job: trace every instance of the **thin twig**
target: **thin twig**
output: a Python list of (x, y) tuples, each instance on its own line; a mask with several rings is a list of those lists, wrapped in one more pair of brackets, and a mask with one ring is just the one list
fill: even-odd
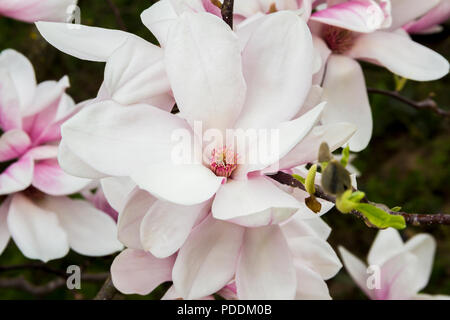
[(445, 117), (450, 117), (450, 111), (448, 110), (440, 109), (435, 101), (429, 97), (421, 101), (415, 101), (405, 97), (395, 91), (391, 91), (373, 88), (367, 88), (367, 91), (370, 93), (385, 95), (395, 99), (403, 103), (411, 106), (417, 109), (427, 109), (432, 111), (438, 115)]
[(97, 294), (94, 300), (109, 300), (113, 299), (117, 292), (118, 292), (114, 286), (112, 280), (110, 276), (108, 276), (100, 290)]
[[(386, 211), (391, 214), (396, 215), (400, 215), (404, 217), (406, 223), (412, 225), (416, 226), (437, 225), (437, 224), (444, 225), (450, 225), (450, 214), (419, 214), (402, 212), (398, 212), (390, 210), (387, 207), (383, 206)], [(305, 186), (299, 181), (293, 177), (289, 174), (280, 171), (275, 174), (269, 176), (269, 177), (282, 184), (301, 189), (305, 191)], [(316, 197), (335, 203), (337, 198), (324, 192), (320, 186), (316, 185), (315, 186), (316, 191), (315, 195)], [(353, 209), (350, 213), (368, 222), (361, 213)], [(370, 203), (368, 199), (363, 200)]]
[(234, 0), (224, 0), (222, 6), (221, 10), (222, 18), (230, 27), (232, 30), (233, 28), (233, 14), (234, 4)]
[(106, 0), (108, 4), (112, 10), (114, 14), (116, 21), (120, 29), (124, 31), (127, 31), (127, 29), (123, 19), (122, 19), (119, 8), (117, 7), (113, 1), (114, 0)]

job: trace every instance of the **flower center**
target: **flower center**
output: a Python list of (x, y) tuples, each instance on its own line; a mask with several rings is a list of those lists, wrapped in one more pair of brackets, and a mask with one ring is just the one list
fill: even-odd
[(217, 176), (230, 177), (232, 173), (237, 167), (237, 161), (238, 155), (234, 151), (230, 149), (225, 146), (225, 147), (214, 149), (211, 154), (210, 167), (211, 169)]
[(355, 37), (353, 32), (349, 30), (344, 29), (332, 26), (325, 26), (323, 32), (323, 36), (329, 48), (335, 53), (341, 54), (347, 51), (353, 46)]

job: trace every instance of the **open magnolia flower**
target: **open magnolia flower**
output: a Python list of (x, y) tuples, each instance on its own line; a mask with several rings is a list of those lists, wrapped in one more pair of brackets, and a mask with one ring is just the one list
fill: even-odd
[(62, 171), (57, 162), (57, 153), (61, 124), (76, 112), (78, 108), (64, 90), (70, 85), (66, 76), (59, 81), (47, 81), (37, 85), (33, 68), (29, 61), (21, 54), (12, 50), (4, 50), (0, 56), (0, 125), (2, 132), (0, 139), (0, 161), (2, 171), (0, 175), (0, 194), (4, 196), (0, 209), (0, 252), (3, 252), (11, 236), (25, 257), (46, 261), (62, 257), (67, 254), (69, 247), (82, 254), (95, 256), (109, 254), (121, 249), (121, 245), (116, 239), (116, 226), (111, 218), (85, 201), (71, 199), (65, 196), (79, 191), (88, 184), (90, 180), (71, 176)]
[(77, 0), (28, 0), (24, 1), (14, 0), (0, 0), (0, 15), (1, 15), (27, 22), (46, 21), (67, 21), (71, 16), (73, 10), (73, 6), (77, 4)]
[(330, 279), (340, 270), (341, 264), (334, 251), (326, 241), (331, 230), (320, 218), (312, 213), (299, 213), (283, 224), (254, 228), (247, 228), (231, 223), (214, 219), (209, 213), (211, 209), (211, 201), (195, 206), (180, 206), (156, 199), (143, 190), (136, 189), (130, 195), (126, 205), (119, 218), (119, 238), (128, 248), (117, 256), (111, 268), (113, 282), (117, 289), (126, 294), (148, 294), (160, 284), (167, 281), (173, 281), (173, 285), (165, 298), (201, 299), (217, 293), (227, 298), (254, 299), (330, 299), (327, 286), (324, 280)]
[(369, 265), (368, 267), (360, 260), (343, 248), (339, 248), (344, 265), (346, 269), (356, 283), (365, 293), (370, 299), (385, 300), (433, 299), (450, 299), (450, 296), (421, 294), (417, 293), (427, 286), (431, 273), (436, 246), (435, 240), (429, 234), (419, 234), (413, 237), (404, 244), (398, 231), (389, 227), (388, 229), (379, 231), (377, 236), (369, 252), (367, 260)]
[[(316, 126), (324, 104), (302, 114), (301, 110), (311, 87), (313, 51), (311, 38), (307, 25), (292, 12), (281, 12), (268, 16), (249, 37), (245, 50), (241, 50), (240, 39), (223, 21), (213, 14), (184, 12), (171, 25), (163, 52), (167, 77), (180, 112), (177, 116), (145, 103), (125, 106), (111, 100), (91, 103), (62, 126), (63, 139), (59, 155), (60, 165), (71, 174), (83, 177), (130, 177), (141, 188), (164, 200), (183, 205), (199, 204), (213, 197), (212, 213), (215, 218), (232, 221), (243, 225), (258, 226), (283, 221), (297, 211), (300, 205), (298, 201), (278, 188), (264, 173), (287, 169), (316, 159), (318, 147), (324, 140), (334, 149), (340, 147), (354, 132), (353, 125), (342, 123), (325, 126)], [(247, 130), (277, 132), (275, 139), (246, 139), (243, 147), (218, 138), (204, 146), (210, 132), (220, 137), (237, 136)], [(69, 29), (64, 39), (55, 37), (50, 29), (53, 24), (40, 24), (40, 31), (60, 47), (65, 45), (72, 34)], [(184, 151), (194, 146), (193, 156), (186, 161), (178, 159), (177, 154), (180, 149), (180, 136)], [(271, 150), (268, 157), (250, 160), (254, 149)], [(141, 83), (137, 79), (149, 77), (139, 75), (127, 81), (135, 86)], [(124, 79), (117, 69), (116, 78)], [(287, 35), (280, 39), (279, 33)], [(145, 60), (152, 60), (150, 55)], [(196, 145), (200, 151), (198, 156)]]

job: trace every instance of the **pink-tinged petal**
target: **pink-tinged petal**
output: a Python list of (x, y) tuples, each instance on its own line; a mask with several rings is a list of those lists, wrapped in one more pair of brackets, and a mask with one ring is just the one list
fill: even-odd
[(61, 225), (55, 212), (45, 210), (36, 205), (23, 195), (19, 193), (13, 196), (10, 207), (7, 220), (10, 233), (15, 243), (26, 257), (32, 259), (38, 259), (44, 262), (63, 257), (68, 253), (69, 249), (68, 237)]
[(369, 251), (367, 259), (369, 265), (378, 265), (380, 266), (386, 261), (403, 250), (404, 246), (403, 242), (399, 233), (396, 229), (390, 228), (384, 230), (380, 230), (377, 235)]
[(265, 177), (260, 176), (250, 178), (246, 180), (237, 180), (229, 179), (218, 191), (212, 205), (212, 214), (216, 219), (227, 220), (246, 226), (261, 226), (271, 224), (275, 224), (285, 220), (292, 216), (298, 209), (300, 205), (298, 201), (290, 195), (280, 189)]
[[(181, 112), (188, 120), (197, 121), (202, 121), (205, 130), (209, 128), (222, 129), (229, 128), (233, 125), (241, 110), (245, 98), (246, 86), (242, 71), (242, 63), (238, 39), (226, 23), (217, 17), (206, 13), (183, 13), (171, 30), (165, 50), (167, 72), (176, 102)], [(226, 65), (222, 62), (226, 60)]]
[[(284, 157), (280, 161), (278, 167), (282, 169), (288, 169), (317, 160), (319, 147), (322, 142), (328, 143), (330, 150), (334, 151), (345, 144), (352, 137), (356, 130), (355, 125), (348, 123), (342, 122), (340, 123), (329, 124), (321, 126), (317, 126), (298, 144)], [(275, 172), (269, 168), (268, 168), (266, 172)]]
[[(128, 38), (111, 56), (108, 60), (105, 69), (104, 89), (108, 92), (110, 98), (123, 105), (128, 105), (140, 103), (145, 103), (159, 107), (169, 112), (175, 103), (170, 94), (170, 86), (166, 75), (164, 63), (164, 52), (161, 48), (137, 38)], [(163, 106), (153, 104), (156, 98), (165, 95), (169, 97)]]
[(217, 220), (210, 216), (193, 230), (189, 237), (179, 252), (174, 267), (172, 276), (176, 291), (185, 299), (197, 299), (215, 293), (227, 284), (234, 276), (236, 264), (242, 243), (245, 228), (233, 224)]
[(90, 203), (84, 200), (73, 200), (67, 197), (54, 197), (46, 196), (36, 204), (46, 210), (56, 213), (62, 226), (67, 234), (70, 247), (75, 251), (80, 254), (88, 256), (101, 256), (108, 255), (123, 249), (123, 245), (117, 240), (117, 228), (113, 219), (105, 213), (97, 209)]
[(163, 259), (156, 258), (149, 253), (141, 250), (130, 249), (126, 249), (116, 257), (111, 266), (111, 275), (114, 286), (121, 292), (125, 294), (135, 294), (146, 295), (153, 291), (156, 287), (165, 282), (171, 280), (171, 275), (174, 262), (175, 256)]
[(264, 139), (259, 139), (250, 144), (249, 149), (246, 155), (246, 159), (241, 159), (246, 163), (239, 165), (233, 174), (232, 178), (241, 178), (246, 176), (250, 172), (261, 170), (269, 166), (276, 167), (280, 159), (287, 155), (296, 145), (300, 143), (318, 121), (324, 108), (325, 103), (323, 103), (298, 118), (290, 121), (283, 122), (276, 126), (277, 139), (270, 138)]
[(374, 298), (371, 292), (367, 286), (367, 278), (371, 275), (367, 271), (367, 266), (359, 259), (343, 247), (338, 247), (339, 251), (345, 268), (353, 280), (359, 287), (363, 291), (364, 291), (369, 298)]
[(136, 170), (131, 174), (131, 178), (139, 187), (148, 191), (160, 199), (182, 205), (194, 205), (205, 201), (211, 198), (219, 189), (224, 181), (224, 177), (217, 176), (208, 168), (200, 164), (157, 164), (149, 165), (142, 169)]
[(217, 16), (217, 17), (222, 18), (221, 9), (219, 8), (210, 1), (212, 0), (202, 0), (202, 3), (205, 10), (207, 12)]
[(302, 219), (301, 215), (295, 214), (292, 218), (280, 225), (284, 234), (287, 239), (296, 237), (309, 236), (314, 236), (320, 239), (326, 240), (329, 236), (331, 232), (331, 228), (319, 217), (308, 219)]
[(0, 138), (0, 160), (2, 162), (14, 159), (24, 154), (26, 150), (30, 147), (31, 143), (29, 136), (23, 131), (17, 129), (13, 129), (2, 134)]
[(0, 195), (8, 194), (26, 189), (32, 182), (34, 166), (34, 162), (32, 158), (28, 156), (24, 156), (17, 161), (12, 164), (3, 171), (0, 175)]
[(401, 27), (407, 23), (412, 21), (420, 17), (425, 14), (434, 7), (439, 4), (440, 0), (429, 0), (425, 1), (419, 0), (391, 0), (391, 6), (392, 22), (391, 29), (394, 30)]
[(19, 99), (20, 110), (24, 110), (32, 103), (36, 88), (36, 80), (33, 67), (28, 59), (20, 53), (12, 49), (8, 49), (1, 52), (0, 57), (0, 70), (5, 71), (9, 74), (13, 82), (17, 95), (18, 101)]
[(283, 234), (279, 226), (275, 225), (258, 228), (247, 228), (244, 237), (244, 241), (236, 271), (236, 280), (237, 294), (239, 299), (266, 300), (293, 299), (295, 295), (297, 284), (295, 270), (292, 257)]
[(56, 158), (54, 159), (49, 159), (37, 161), (35, 163), (32, 184), (34, 187), (47, 194), (57, 196), (73, 194), (78, 192), (87, 186), (92, 180), (71, 176), (64, 172), (60, 167)]
[(331, 55), (328, 61), (327, 68), (323, 83), (323, 100), (327, 102), (322, 118), (322, 123), (326, 125), (335, 123), (344, 122), (350, 123), (357, 126), (357, 131), (349, 141), (351, 151), (362, 151), (368, 144), (372, 134), (372, 115), (366, 89), (364, 76), (360, 65), (354, 60), (348, 57), (340, 55)]
[(40, 21), (35, 24), (43, 37), (52, 45), (64, 53), (71, 55), (80, 59), (92, 61), (105, 62), (117, 48), (118, 48), (130, 37), (137, 37), (134, 35), (123, 31), (78, 25), (50, 22), (44, 22)]
[(105, 177), (106, 175), (96, 170), (90, 166), (85, 162), (78, 157), (67, 145), (64, 139), (60, 143), (57, 154), (58, 158), (58, 162), (63, 171), (71, 175), (78, 177), (96, 179), (100, 179)]
[(131, 192), (135, 189), (136, 185), (130, 178), (126, 177), (110, 177), (101, 179), (101, 186), (105, 196), (109, 203), (116, 211), (121, 212), (125, 206), (128, 197)]
[(0, 208), (0, 255), (1, 255), (7, 246), (9, 242), (10, 237), (10, 233), (8, 229), (7, 220), (7, 218), (10, 206), (11, 200), (10, 198), (7, 198), (1, 203)]
[(439, 79), (449, 73), (449, 64), (447, 60), (436, 52), (405, 37), (396, 33), (378, 31), (370, 34), (360, 36), (348, 54), (353, 57), (376, 62), (385, 67), (392, 72), (406, 78), (418, 81), (427, 81)]
[(119, 212), (118, 227), (118, 239), (127, 247), (135, 249), (142, 249), (142, 246), (140, 236), (140, 229), (142, 220), (152, 206), (157, 200), (156, 198), (146, 191), (137, 187), (127, 196), (125, 207)]
[(380, 6), (375, 1), (365, 0), (351, 0), (346, 2), (332, 6), (322, 10), (317, 11), (311, 15), (310, 20), (357, 32), (366, 33), (373, 32), (382, 26), (385, 20), (385, 14)]
[(416, 291), (421, 291), (427, 284), (429, 280), (432, 270), (435, 252), (436, 252), (436, 242), (432, 236), (428, 234), (418, 234), (406, 242), (404, 248), (409, 252), (415, 255), (418, 259), (420, 273), (416, 274), (415, 278), (416, 286)]
[(321, 85), (323, 81), (323, 79), (325, 72), (328, 59), (331, 54), (331, 50), (328, 47), (324, 40), (318, 37), (313, 35), (313, 43), (316, 54), (320, 57), (321, 66), (318, 72), (316, 72), (313, 76), (313, 84), (317, 85)]
[(73, 7), (71, 7), (77, 3), (77, 0), (48, 0), (44, 1), (40, 0), (31, 0), (27, 1), (2, 1), (0, 4), (0, 14), (19, 20), (27, 22), (44, 21), (66, 21), (70, 18)]
[(0, 126), (3, 131), (5, 131), (22, 128), (22, 121), (20, 111), (20, 103), (19, 96), (12, 78), (8, 71), (0, 69)]
[(297, 300), (332, 300), (326, 283), (318, 273), (312, 270), (305, 265), (294, 262), (295, 267), (297, 282), (297, 286), (295, 298)]
[(335, 276), (342, 266), (337, 255), (331, 246), (326, 241), (314, 236), (304, 236), (302, 237), (296, 237), (288, 239), (289, 247), (293, 255), (295, 261), (307, 266), (311, 269), (319, 274), (325, 281)]
[(200, 221), (211, 211), (211, 200), (192, 206), (183, 206), (159, 200), (151, 206), (141, 223), (140, 228), (140, 239), (144, 250), (150, 251), (155, 257), (164, 258), (174, 254), (184, 244), (196, 222)]
[(115, 209), (111, 207), (106, 198), (101, 188), (98, 188), (93, 194), (90, 190), (86, 190), (87, 188), (82, 193), (86, 200), (90, 201), (95, 207), (96, 208), (106, 213), (116, 222), (117, 222), (118, 218), (118, 213)]
[(142, 104), (129, 107), (122, 106), (113, 101), (103, 101), (88, 106), (64, 123), (61, 129), (64, 142), (76, 156), (97, 171), (113, 176), (128, 176), (134, 171), (138, 172), (148, 165), (160, 163), (171, 163), (173, 149), (179, 142), (173, 140), (173, 135), (179, 132), (190, 134), (191, 130), (188, 124), (179, 117), (151, 106)]
[(406, 251), (394, 256), (382, 265), (380, 271), (381, 276), (379, 289), (372, 289), (372, 295), (374, 299), (383, 300), (400, 300), (411, 299), (417, 292), (417, 276), (421, 271), (419, 262), (417, 257)]
[(161, 0), (153, 4), (149, 8), (142, 12), (141, 19), (143, 23), (152, 33), (157, 39), (159, 43), (162, 47), (166, 47), (165, 46), (170, 28), (175, 24), (178, 17), (178, 13), (177, 13), (173, 4), (173, 1), (169, 0)]
[(450, 18), (450, 0), (442, 0), (441, 2), (426, 14), (416, 21), (408, 24), (404, 27), (408, 33), (421, 33), (426, 32), (431, 29), (436, 28), (440, 24), (446, 21)]
[(248, 87), (246, 101), (235, 128), (259, 128), (289, 120), (299, 111), (310, 89), (312, 76), (313, 54), (312, 38), (306, 23), (292, 12), (282, 11), (267, 16), (256, 31), (252, 34), (243, 53), (243, 60), (244, 76)]

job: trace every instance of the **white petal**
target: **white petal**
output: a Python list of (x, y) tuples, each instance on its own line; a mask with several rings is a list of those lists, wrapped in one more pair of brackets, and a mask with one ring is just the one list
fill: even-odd
[(15, 243), (26, 257), (32, 259), (38, 259), (48, 263), (49, 260), (61, 258), (67, 254), (69, 250), (69, 246), (67, 234), (62, 227), (55, 212), (43, 210), (20, 193), (13, 196), (7, 220), (10, 233)]
[(235, 272), (235, 268), (241, 246), (244, 233), (244, 228), (225, 222), (217, 220), (210, 216), (195, 228), (179, 252), (173, 271), (173, 281), (177, 292), (185, 299), (197, 299), (215, 293), (227, 284), (232, 278)]
[(100, 180), (102, 189), (107, 200), (110, 205), (114, 209), (118, 212), (122, 211), (126, 203), (128, 196), (132, 192), (136, 185), (130, 178), (126, 177), (108, 177)]
[(369, 298), (373, 297), (372, 296), (366, 282), (369, 275), (367, 272), (367, 266), (359, 259), (343, 247), (338, 247), (345, 268), (355, 282), (359, 287), (360, 289), (364, 291)]
[(326, 240), (329, 236), (331, 232), (331, 228), (319, 217), (308, 219), (303, 219), (300, 214), (295, 214), (292, 218), (281, 224), (282, 230), (285, 235), (287, 239), (294, 237), (303, 236), (315, 236), (321, 239)]
[(242, 63), (238, 39), (226, 24), (216, 16), (205, 13), (194, 14), (184, 13), (180, 17), (177, 23), (171, 30), (165, 50), (167, 72), (176, 102), (180, 110), (188, 120), (203, 121), (204, 129), (211, 128), (223, 129), (229, 128), (233, 125), (241, 110), (245, 97), (246, 86), (242, 72)]
[(39, 204), (43, 208), (57, 214), (61, 224), (67, 233), (70, 246), (73, 250), (81, 254), (89, 256), (102, 256), (111, 254), (120, 250), (124, 247), (117, 239), (117, 228), (115, 222), (108, 214), (97, 209), (87, 201), (81, 200), (73, 200), (67, 197), (45, 197)]
[(295, 295), (297, 285), (295, 271), (293, 261), (287, 244), (283, 234), (279, 226), (274, 225), (260, 228), (247, 228), (245, 233), (243, 246), (237, 268), (236, 275), (236, 280), (237, 292), (239, 299), (275, 300), (282, 299), (293, 299)]
[(385, 261), (389, 259), (396, 254), (403, 250), (404, 247), (402, 239), (398, 231), (392, 228), (387, 229), (379, 231), (369, 251), (367, 260), (370, 265), (376, 265), (381, 266)]
[(297, 287), (295, 299), (298, 300), (331, 300), (331, 298), (327, 285), (320, 275), (306, 266), (298, 263), (294, 263), (296, 272), (297, 282)]

